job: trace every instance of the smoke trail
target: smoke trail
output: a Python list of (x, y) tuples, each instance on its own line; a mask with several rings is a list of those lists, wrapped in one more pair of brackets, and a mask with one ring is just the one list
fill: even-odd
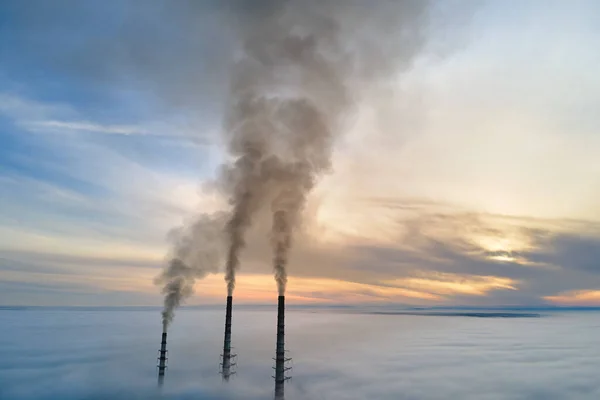
[(173, 243), (172, 253), (168, 265), (156, 279), (156, 283), (163, 286), (162, 292), (165, 296), (164, 301), (164, 307), (162, 312), (163, 332), (173, 320), (175, 309), (181, 305), (193, 292), (195, 280), (204, 278), (208, 273), (217, 273), (222, 251), (223, 237), (224, 214), (219, 213), (214, 215), (202, 215), (189, 226), (173, 230), (168, 237)]
[(264, 143), (249, 136), (242, 144), (241, 154), (231, 170), (230, 179), (235, 180), (233, 192), (230, 198), (230, 202), (233, 207), (231, 216), (226, 225), (226, 232), (229, 243), (225, 268), (225, 279), (227, 283), (228, 296), (232, 296), (235, 285), (235, 276), (240, 264), (239, 258), (240, 252), (246, 243), (244, 236), (251, 224), (253, 216), (259, 208), (263, 187), (262, 180), (257, 173), (259, 164), (264, 154)]
[[(257, 211), (270, 203), (273, 217), (271, 239), (274, 254), (273, 259), (275, 274), (280, 293), (284, 292), (287, 279), (286, 265), (292, 242), (292, 233), (305, 202), (307, 194), (314, 185), (317, 175), (330, 167), (332, 133), (323, 113), (333, 111), (333, 107), (317, 104), (325, 97), (334, 96), (338, 105), (346, 101), (342, 83), (336, 77), (335, 71), (318, 52), (316, 35), (310, 32), (306, 35), (290, 32), (291, 26), (284, 26), (284, 19), (290, 11), (282, 2), (263, 2), (260, 11), (244, 30), (243, 55), (234, 70), (230, 103), (226, 123), (226, 131), (229, 135), (229, 151), (238, 160), (228, 172), (234, 189), (232, 198), (233, 212), (227, 227), (230, 243), (226, 272), (229, 296), (235, 285), (235, 273), (239, 265), (239, 252), (244, 246), (244, 235)], [(314, 92), (317, 84), (327, 95), (318, 97)], [(289, 84), (290, 79), (304, 80), (305, 85)], [(326, 37), (328, 26), (321, 26), (319, 34)]]
[[(279, 293), (284, 294), (287, 281), (287, 268), (295, 230), (301, 225), (301, 216), (309, 194), (323, 174), (330, 170), (334, 142), (345, 128), (358, 100), (368, 87), (382, 82), (390, 86), (390, 76), (408, 67), (423, 44), (421, 16), (428, 6), (426, 0), (381, 0), (371, 7), (361, 0), (231, 0), (222, 4), (227, 4), (226, 21), (238, 29), (239, 47), (231, 72), (229, 93), (222, 130), (228, 153), (232, 161), (225, 163), (218, 183), (223, 195), (229, 199), (230, 210), (225, 219), (218, 219), (222, 231), (215, 235), (225, 242), (225, 276), (229, 297), (233, 294), (242, 251), (246, 245), (246, 237), (257, 215), (264, 210), (270, 210), (271, 222), (270, 240), (273, 252), (272, 262)], [(195, 279), (216, 271), (219, 257), (213, 245), (218, 241), (206, 241), (202, 234), (214, 222), (209, 218), (199, 222), (187, 236), (178, 237), (170, 263), (159, 279), (165, 295), (164, 321), (167, 325), (172, 318), (174, 309), (191, 293)]]
[[(418, 18), (426, 6), (424, 1), (378, 2), (375, 14), (364, 3), (352, 1), (335, 1), (290, 0), (286, 1), (262, 1), (253, 11), (248, 7), (243, 22), (241, 55), (234, 70), (225, 130), (228, 136), (230, 153), (238, 160), (228, 172), (234, 186), (232, 201), (234, 211), (228, 226), (230, 245), (226, 277), (230, 295), (235, 283), (235, 273), (239, 265), (239, 252), (244, 246), (244, 236), (259, 208), (270, 205), (272, 220), (270, 239), (273, 252), (273, 268), (280, 296), (284, 294), (287, 281), (287, 266), (294, 233), (309, 194), (321, 175), (330, 170), (333, 143), (353, 109), (357, 88), (388, 75), (397, 65), (396, 59), (399, 54), (402, 62), (412, 58), (419, 47), (417, 37)], [(409, 44), (379, 55), (368, 42), (374, 38), (381, 41), (386, 35), (373, 35), (371, 31), (363, 29), (363, 37), (352, 33), (356, 26), (364, 27), (369, 22), (388, 27), (399, 21)], [(390, 21), (388, 14), (399, 15), (401, 20)]]

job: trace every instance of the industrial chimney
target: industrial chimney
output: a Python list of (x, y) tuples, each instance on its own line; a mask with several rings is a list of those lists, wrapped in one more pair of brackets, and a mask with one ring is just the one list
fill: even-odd
[(167, 342), (167, 334), (166, 327), (163, 327), (162, 337), (161, 342), (161, 347), (159, 351), (158, 364), (158, 382), (159, 386), (162, 386), (164, 378), (166, 368), (167, 368), (166, 364), (167, 360), (167, 352), (166, 348)]
[(224, 381), (228, 381), (231, 375), (235, 373), (232, 369), (232, 367), (235, 367), (235, 359), (236, 355), (231, 353), (231, 339), (232, 317), (232, 295), (227, 296), (224, 341), (221, 367), (222, 367), (221, 373)]
[(285, 328), (284, 324), (285, 320), (285, 296), (280, 295), (278, 298), (277, 331), (276, 353), (275, 362), (275, 376), (273, 377), (275, 380), (275, 400), (284, 400), (284, 382), (291, 378), (286, 376), (286, 372), (292, 368), (290, 367), (286, 367), (286, 363), (292, 359), (285, 357), (285, 342), (284, 338), (285, 334)]

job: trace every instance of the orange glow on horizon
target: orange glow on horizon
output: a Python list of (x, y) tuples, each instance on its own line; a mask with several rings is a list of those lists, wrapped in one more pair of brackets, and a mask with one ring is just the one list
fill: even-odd
[[(322, 303), (390, 301), (394, 300), (412, 302), (416, 299), (423, 301), (442, 300), (441, 296), (434, 294), (411, 289), (391, 287), (387, 285), (368, 284), (323, 278), (310, 278), (290, 277), (287, 285), (286, 298), (293, 303)], [(257, 275), (238, 275), (234, 295), (237, 301), (252, 303), (263, 302), (271, 302), (277, 295), (276, 286), (272, 275), (255, 274)], [(210, 275), (210, 276), (196, 283), (195, 289), (196, 294), (202, 297), (214, 297), (219, 298), (225, 296), (223, 275)]]
[(560, 293), (556, 295), (552, 296), (547, 296), (543, 298), (546, 300), (555, 303), (563, 305), (579, 305), (583, 306), (588, 305), (600, 305), (600, 290), (580, 290), (578, 291), (572, 291)]
[(435, 293), (441, 295), (463, 295), (484, 296), (489, 292), (493, 290), (517, 290), (516, 285), (519, 283), (509, 278), (492, 276), (479, 276), (463, 275), (444, 273), (433, 273), (431, 274), (424, 274), (419, 277), (414, 277), (395, 279), (387, 282), (390, 284)]

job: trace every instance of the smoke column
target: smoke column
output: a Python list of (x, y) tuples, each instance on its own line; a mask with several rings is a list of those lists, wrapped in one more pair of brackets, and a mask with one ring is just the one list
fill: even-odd
[[(330, 171), (333, 146), (356, 112), (356, 104), (373, 87), (390, 87), (394, 76), (409, 68), (424, 41), (422, 17), (429, 4), (424, 0), (381, 0), (373, 7), (362, 0), (230, 0), (219, 2), (224, 24), (235, 30), (234, 58), (228, 79), (229, 89), (224, 108), (222, 136), (228, 155), (216, 184), (231, 206), (224, 217), (204, 216), (175, 240), (168, 266), (158, 280), (165, 295), (163, 321), (166, 326), (172, 320), (174, 309), (192, 293), (194, 281), (218, 270), (219, 253), (214, 246), (224, 242), (225, 269), (228, 297), (233, 294), (242, 251), (246, 245), (247, 234), (258, 216), (269, 211), (273, 269), (280, 296), (285, 293), (289, 257), (307, 198), (322, 175)], [(177, 12), (183, 20), (191, 13), (203, 10), (193, 1)]]
[(274, 272), (280, 295), (284, 293), (287, 280), (286, 268), (294, 230), (297, 225), (308, 194), (315, 184), (318, 176), (329, 169), (333, 138), (339, 121), (349, 102), (341, 71), (336, 70), (336, 63), (328, 59), (323, 44), (334, 45), (335, 28), (329, 19), (309, 14), (303, 3), (298, 1), (264, 2), (245, 19), (241, 55), (233, 72), (231, 93), (226, 122), (226, 132), (229, 137), (229, 152), (238, 161), (225, 172), (234, 188), (232, 197), (233, 213), (227, 227), (230, 245), (226, 270), (229, 296), (235, 285), (235, 273), (239, 265), (239, 251), (244, 245), (244, 235), (259, 207), (270, 207), (272, 217), (271, 240)]
[(226, 225), (226, 232), (229, 242), (229, 246), (225, 268), (225, 279), (227, 283), (227, 295), (232, 297), (235, 286), (236, 273), (240, 263), (239, 258), (241, 249), (246, 245), (244, 237), (247, 230), (250, 226), (254, 215), (260, 206), (262, 187), (260, 178), (255, 174), (263, 154), (260, 143), (254, 143), (250, 140), (245, 146), (241, 155), (235, 163), (233, 168), (237, 174), (237, 181), (231, 197), (230, 202), (233, 206), (232, 214)]
[(330, 171), (333, 144), (356, 110), (356, 100), (369, 85), (383, 81), (389, 87), (391, 75), (406, 67), (420, 48), (419, 31), (421, 14), (427, 8), (426, 1), (378, 1), (376, 6), (368, 6), (364, 1), (296, 0), (264, 0), (251, 2), (237, 1), (240, 46), (232, 72), (229, 100), (227, 104), (224, 131), (229, 153), (235, 161), (225, 168), (224, 179), (231, 195), (232, 214), (227, 226), (229, 245), (226, 272), (229, 296), (235, 286), (235, 274), (239, 267), (240, 250), (245, 246), (245, 234), (262, 207), (270, 209), (272, 262), (279, 295), (286, 293), (287, 269), (294, 232), (300, 224), (307, 197), (323, 174)]
[(174, 315), (174, 310), (193, 293), (193, 289), (196, 279), (204, 278), (207, 274), (218, 272), (218, 266), (221, 259), (223, 240), (223, 228), (226, 215), (218, 213), (213, 215), (204, 214), (199, 217), (190, 225), (171, 231), (168, 237), (173, 244), (172, 253), (167, 266), (156, 280), (156, 283), (163, 286), (162, 292), (165, 296), (162, 316), (163, 332), (167, 331), (168, 325), (172, 322)]

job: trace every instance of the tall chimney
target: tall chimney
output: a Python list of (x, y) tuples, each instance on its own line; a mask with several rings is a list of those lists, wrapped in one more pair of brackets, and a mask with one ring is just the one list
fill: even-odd
[(167, 342), (167, 335), (166, 328), (163, 328), (161, 344), (161, 349), (160, 347), (158, 361), (159, 361), (158, 368), (158, 382), (159, 386), (162, 386), (165, 374), (167, 357), (166, 358), (167, 352), (166, 348)]
[(284, 400), (284, 383), (289, 378), (285, 376), (285, 372), (291, 368), (285, 366), (285, 363), (291, 359), (285, 357), (285, 342), (284, 338), (285, 334), (285, 296), (280, 295), (278, 298), (277, 331), (276, 353), (275, 362), (275, 400)]
[(232, 316), (232, 296), (227, 296), (226, 315), (225, 323), (224, 342), (222, 358), (222, 372), (223, 380), (228, 381), (231, 374), (231, 367), (232, 365), (231, 360), (232, 356), (231, 351), (231, 338)]

